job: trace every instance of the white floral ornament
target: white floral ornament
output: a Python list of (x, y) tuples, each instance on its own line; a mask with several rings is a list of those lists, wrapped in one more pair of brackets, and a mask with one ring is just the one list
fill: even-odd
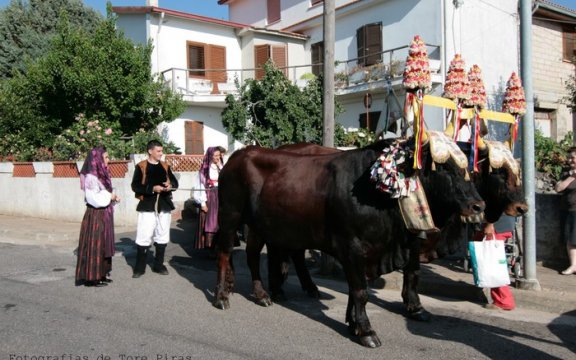
[(397, 143), (383, 149), (382, 153), (378, 159), (371, 168), (371, 180), (375, 182), (378, 190), (389, 193), (391, 198), (399, 198), (408, 196), (410, 192), (417, 190), (418, 184), (415, 178), (411, 177), (406, 177), (405, 174), (398, 170), (398, 166), (406, 162), (406, 155), (409, 150)]

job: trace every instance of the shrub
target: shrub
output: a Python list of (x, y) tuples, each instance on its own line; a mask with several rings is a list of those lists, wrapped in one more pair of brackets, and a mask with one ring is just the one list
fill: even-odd
[(559, 180), (562, 172), (566, 165), (567, 159), (567, 151), (573, 144), (573, 135), (570, 131), (559, 143), (550, 138), (544, 136), (540, 130), (535, 130), (535, 162), (536, 170), (547, 174), (552, 177), (555, 181)]

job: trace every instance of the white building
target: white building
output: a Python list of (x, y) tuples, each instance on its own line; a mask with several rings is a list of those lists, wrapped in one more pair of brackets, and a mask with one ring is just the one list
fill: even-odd
[[(222, 145), (235, 148), (222, 126), (219, 116), (225, 105), (223, 92), (232, 90), (230, 84), (236, 76), (240, 80), (255, 76), (254, 69), (271, 57), (278, 66), (287, 66), (286, 75), (295, 82), (305, 73), (322, 71), (320, 65), (323, 55), (322, 0), (218, 0), (219, 4), (228, 6), (230, 21), (223, 21), (161, 8), (157, 1), (148, 1), (145, 7), (114, 7), (114, 12), (119, 16), (118, 25), (132, 39), (142, 42), (150, 39), (154, 46), (153, 71), (162, 75), (174, 89), (182, 93), (188, 105), (186, 112), (166, 127), (171, 139), (187, 153), (201, 153), (207, 146)], [(456, 53), (460, 53), (469, 67), (476, 63), (481, 67), (491, 107), (498, 110), (505, 83), (512, 72), (519, 70), (519, 24), (517, 0), (336, 0), (336, 30), (335, 53), (337, 79), (347, 80), (336, 92), (337, 99), (344, 105), (345, 111), (335, 120), (347, 127), (365, 127), (367, 117), (371, 128), (380, 130), (400, 116), (403, 104), (402, 73), (408, 46), (415, 35), (420, 35), (427, 44), (432, 66), (437, 72), (433, 77), (433, 94), (441, 95), (445, 74), (450, 61)], [(440, 110), (429, 109), (426, 120), (430, 128), (442, 128), (443, 122)], [(372, 97), (371, 107), (367, 110), (363, 100), (367, 93)], [(228, 69), (220, 72), (193, 71), (189, 69)]]

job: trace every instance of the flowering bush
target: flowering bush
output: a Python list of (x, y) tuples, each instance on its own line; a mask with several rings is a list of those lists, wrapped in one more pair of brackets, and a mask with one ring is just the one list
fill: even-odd
[(117, 123), (107, 121), (94, 118), (90, 119), (81, 114), (76, 119), (72, 126), (61, 134), (57, 136), (52, 148), (52, 160), (78, 160), (84, 158), (90, 149), (97, 146), (105, 146), (111, 159), (120, 160), (129, 158), (130, 154), (139, 153), (146, 153), (146, 146), (149, 140), (156, 139), (164, 143), (164, 153), (168, 154), (178, 152), (178, 148), (173, 143), (166, 141), (155, 130), (147, 131), (141, 129), (132, 136), (122, 136)]
[(375, 134), (367, 129), (363, 128), (344, 128), (340, 126), (336, 129), (335, 136), (335, 146), (348, 147), (352, 146), (359, 147), (363, 147), (368, 145), (374, 142), (376, 138)]
[(84, 158), (90, 149), (97, 146), (105, 146), (111, 159), (125, 159), (128, 148), (128, 144), (120, 138), (119, 126), (117, 124), (97, 119), (89, 119), (80, 113), (70, 128), (66, 129), (62, 134), (58, 135), (52, 147), (53, 157), (54, 160), (76, 160)]

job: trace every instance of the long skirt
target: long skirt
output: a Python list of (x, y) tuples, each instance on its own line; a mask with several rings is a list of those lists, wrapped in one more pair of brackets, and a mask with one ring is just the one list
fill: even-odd
[(206, 213), (200, 210), (196, 240), (194, 248), (197, 249), (202, 249), (206, 247), (206, 233), (218, 233), (218, 188), (212, 188), (207, 191), (207, 202), (208, 212)]
[(576, 211), (562, 211), (562, 220), (563, 236), (564, 240), (567, 244), (571, 244), (572, 246), (576, 246)]
[(111, 271), (112, 263), (112, 258), (115, 252), (114, 240), (113, 217), (113, 208), (110, 206), (106, 208), (95, 208), (88, 206), (84, 215), (81, 225), (79, 240), (77, 265), (75, 278), (77, 286), (88, 281), (97, 281), (102, 279)]

